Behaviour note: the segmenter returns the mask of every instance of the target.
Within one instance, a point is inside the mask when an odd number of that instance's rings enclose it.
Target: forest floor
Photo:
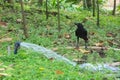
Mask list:
[[[60,25],[61,29],[60,33],[58,32],[57,19],[57,14],[56,16],[52,10],[50,15],[49,13],[49,17],[46,21],[46,17],[44,12],[41,12],[33,9],[30,11],[31,10],[26,11],[25,15],[26,13],[27,28],[29,36],[26,40],[23,32],[23,28],[21,24],[21,14],[18,10],[18,12],[14,12],[6,10],[0,12],[0,20],[1,18],[0,27],[0,59],[0,79],[3,80],[34,80],[32,79],[37,80],[37,79],[42,80],[119,80],[118,76],[114,75],[115,73],[110,71],[102,72],[99,71],[93,72],[81,69],[78,66],[74,67],[73,66],[60,61],[60,62],[53,59],[48,59],[44,56],[33,51],[22,47],[19,50],[17,55],[13,55],[14,47],[14,43],[17,41],[33,43],[44,47],[48,49],[50,49],[67,58],[73,61],[85,63],[90,63],[95,64],[100,63],[105,64],[103,63],[108,63],[110,64],[116,62],[119,64],[120,60],[120,33],[120,21],[119,17],[120,15],[113,16],[103,11],[100,15],[100,27],[96,26],[96,17],[92,17],[92,13],[90,11],[86,11],[84,10],[72,12],[63,10],[63,12],[61,9],[60,18]],[[86,51],[83,46],[84,46],[84,42],[81,38],[80,41],[80,49],[75,49],[76,44],[76,40],[75,31],[76,27],[73,22],[84,22],[83,24],[85,28],[86,28],[88,32],[89,44],[90,48]],[[10,48],[10,52],[8,52],[8,45]],[[120,67],[119,65],[116,66]],[[102,49],[105,48],[104,50]],[[102,56],[100,55],[103,54]]]

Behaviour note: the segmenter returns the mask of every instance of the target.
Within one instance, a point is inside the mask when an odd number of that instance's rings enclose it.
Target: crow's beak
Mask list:
[[[17,52],[20,47],[20,42],[16,42],[14,46],[14,54],[17,54]]]

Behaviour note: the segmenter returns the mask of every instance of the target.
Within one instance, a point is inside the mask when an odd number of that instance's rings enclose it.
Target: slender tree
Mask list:
[[[83,0],[83,8],[86,9],[87,7],[87,5],[86,0]]]
[[[86,9],[90,9],[92,5],[92,1],[90,0],[83,0],[83,8]]]
[[[43,3],[43,0],[38,0],[38,2],[40,5],[40,7]]]
[[[49,0],[46,0],[46,21],[48,18],[48,3],[47,5],[48,1]]]
[[[93,0],[93,18],[95,15],[95,0]]]
[[[21,7],[22,15],[23,27],[25,37],[28,38],[27,28],[26,23],[24,10],[23,2],[24,1],[20,0]]]
[[[116,9],[116,0],[114,0],[114,3],[112,15],[115,15]]]
[[[59,0],[57,0],[57,4],[58,16],[58,31],[60,34],[60,15],[59,4]]]
[[[100,24],[99,15],[99,0],[97,0],[97,24],[98,28],[100,25],[99,22]]]
[[[87,0],[86,4],[87,2],[87,7],[89,10],[92,6],[92,1],[91,0]]]

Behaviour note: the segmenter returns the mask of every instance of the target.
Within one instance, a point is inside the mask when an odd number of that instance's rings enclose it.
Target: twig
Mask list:
[[[4,68],[0,68],[0,71],[4,71],[6,69]]]
[[[5,73],[0,73],[0,76],[11,76]]]
[[[120,50],[120,49],[116,48],[106,47],[102,47],[92,46],[88,46],[88,49],[99,50],[103,49],[104,50],[110,50],[108,49],[116,50],[116,51]],[[74,47],[72,47],[68,46],[68,47],[65,48],[67,49],[74,49]],[[83,46],[79,47],[83,49],[85,47]]]

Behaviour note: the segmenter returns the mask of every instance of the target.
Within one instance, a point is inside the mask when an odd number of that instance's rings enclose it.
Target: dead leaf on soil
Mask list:
[[[16,19],[17,24],[18,23],[22,23],[22,19]]]
[[[85,63],[86,61],[82,59],[73,59],[73,61],[79,64]]]
[[[0,38],[0,42],[7,42],[12,41],[12,38],[2,38],[1,40]]]
[[[108,40],[106,41],[110,44],[108,45],[113,45],[113,40]]]
[[[5,22],[1,22],[0,20],[0,26],[6,28],[7,27],[7,23]]]
[[[103,41],[99,41],[101,42],[95,43],[95,46],[99,47],[103,47],[104,45]]]
[[[55,59],[51,57],[51,58],[48,59],[51,61],[53,61]]]
[[[60,70],[56,70],[55,73],[58,74],[63,74],[65,73]]]
[[[5,73],[0,73],[0,77],[3,76],[11,76],[9,74]]]
[[[83,49],[77,49],[80,51],[85,54],[91,53],[90,52],[90,51]]]
[[[58,48],[54,48],[51,50],[56,51],[58,50]]]
[[[118,43],[113,40],[107,40],[107,41],[111,47],[113,45],[118,45],[120,43]]]
[[[70,34],[65,33],[64,36],[66,39],[70,39],[71,38]]]
[[[117,35],[112,33],[113,32],[109,32],[105,35],[108,37],[115,37]]]
[[[0,68],[0,71],[4,71],[6,69],[4,68]]]

